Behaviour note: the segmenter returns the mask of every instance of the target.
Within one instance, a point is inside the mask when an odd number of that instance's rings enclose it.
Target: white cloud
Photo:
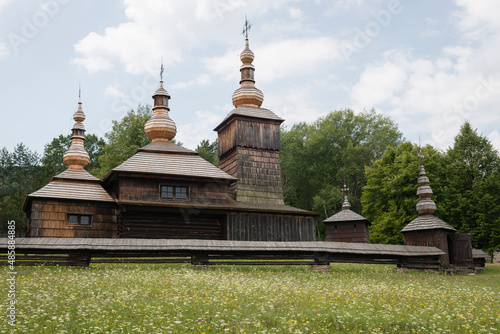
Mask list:
[[[210,76],[207,74],[200,74],[196,79],[183,82],[179,82],[172,85],[171,86],[172,88],[177,89],[183,89],[188,88],[194,86],[205,86],[209,84],[210,84],[211,80]]]
[[[118,98],[125,97],[125,94],[116,87],[112,85],[108,85],[105,90],[104,95]]]
[[[14,1],[12,0],[0,0],[0,10],[1,10],[12,2]]]
[[[289,14],[292,19],[299,20],[303,20],[304,18],[304,14],[302,10],[298,8],[292,7],[290,7],[289,10]]]
[[[200,142],[205,139],[212,141],[216,139],[216,135],[213,129],[222,121],[222,117],[216,114],[207,111],[199,110],[201,111],[196,111],[192,122],[182,124],[178,126],[176,140],[181,142],[183,146],[194,150]]]
[[[7,46],[4,42],[0,42],[0,59],[1,59],[9,55],[9,50]]]
[[[499,151],[500,151],[500,132],[496,130],[492,132],[488,135],[489,142],[490,141],[495,148]]]
[[[264,92],[265,96],[264,102],[262,107],[269,109],[281,117],[285,119],[285,124],[290,125],[300,122],[309,122],[327,114],[329,110],[325,110],[323,105],[315,102],[314,93],[317,87],[313,85],[306,85],[302,86],[292,86],[279,91]]]
[[[414,58],[410,53],[394,52],[386,53],[384,62],[371,64],[364,70],[358,82],[351,91],[351,97],[356,109],[380,108],[393,117],[400,126],[403,132],[411,137],[420,134],[426,134],[430,143],[444,149],[451,144],[460,127],[466,120],[470,120],[474,126],[483,126],[500,123],[500,116],[491,112],[500,101],[500,78],[473,70],[469,64],[472,60],[469,54],[472,50],[461,48],[455,48],[446,50],[447,57],[438,58],[433,61]]]
[[[127,72],[135,74],[143,73],[156,69],[162,55],[166,67],[182,62],[184,53],[188,50],[196,47],[202,41],[206,43],[212,41],[223,43],[231,42],[235,27],[241,27],[244,14],[263,13],[272,10],[279,10],[287,3],[294,0],[283,0],[270,2],[263,0],[246,1],[240,0],[189,0],[183,1],[145,0],[124,0],[124,6],[128,21],[117,26],[106,28],[103,34],[91,33],[75,44],[74,48],[78,56],[72,59],[72,63],[82,66],[90,72],[94,72],[112,69],[115,64],[123,64]]]
[[[333,63],[342,58],[339,46],[339,42],[335,39],[330,37],[317,37],[306,39],[289,39],[254,47],[250,45],[256,56],[254,62],[256,69],[255,77],[257,82],[270,82],[278,79],[296,76],[303,74],[311,75],[323,65],[326,63]],[[238,68],[241,64],[239,57],[240,52],[234,49],[219,57],[209,58],[204,60],[208,70],[214,74],[219,76],[226,81],[234,79],[235,73],[238,73]]]

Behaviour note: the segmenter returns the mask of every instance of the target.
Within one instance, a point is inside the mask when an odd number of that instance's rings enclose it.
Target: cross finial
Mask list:
[[[79,102],[81,102],[81,85],[79,82]]]
[[[242,33],[245,37],[245,39],[248,39],[248,33],[250,30],[252,26],[252,24],[247,20],[247,16],[245,14],[245,22],[244,27]]]
[[[163,56],[161,59],[160,77],[160,81],[163,81],[163,74],[164,70],[163,61]]]
[[[343,192],[344,196],[347,196],[348,194],[349,188],[346,186],[345,179],[344,182],[343,186],[341,190]]]

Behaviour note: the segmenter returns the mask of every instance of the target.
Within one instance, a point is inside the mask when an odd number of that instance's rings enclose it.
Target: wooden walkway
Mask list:
[[[16,238],[16,265],[66,265],[87,266],[91,263],[190,263],[196,265],[260,265],[310,265],[314,268],[327,267],[334,262],[371,263],[384,263],[395,264],[399,267],[441,269],[440,256],[445,253],[434,247],[332,242],[276,242],[170,239],[116,239],[94,238]],[[7,250],[7,239],[0,239],[1,248]],[[7,264],[7,256],[2,252],[0,263]]]

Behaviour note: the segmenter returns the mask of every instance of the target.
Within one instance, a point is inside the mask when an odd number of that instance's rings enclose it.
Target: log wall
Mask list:
[[[315,241],[315,221],[313,217],[289,215],[283,214],[268,214],[246,213],[232,213],[228,215],[227,236],[227,240],[254,241]]]
[[[122,213],[119,224],[119,237],[124,238],[166,239],[201,239],[220,240],[225,238],[225,216],[221,215],[206,214],[198,210],[188,209],[179,209],[181,211],[159,212],[128,210]]]
[[[116,203],[86,201],[33,198],[31,204],[31,209],[28,213],[28,225],[27,232],[29,237],[66,237],[101,238],[111,238],[116,237],[117,225],[117,208]],[[83,214],[92,216],[92,221],[90,226],[69,224],[68,219],[68,214]]]

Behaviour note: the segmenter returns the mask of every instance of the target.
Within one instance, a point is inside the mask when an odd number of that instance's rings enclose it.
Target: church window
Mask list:
[[[73,214],[68,214],[68,223],[71,225],[91,226],[92,216],[91,215]]]
[[[160,196],[161,198],[174,199],[187,199],[188,197],[188,187],[178,186],[172,186],[162,185],[160,188]]]

